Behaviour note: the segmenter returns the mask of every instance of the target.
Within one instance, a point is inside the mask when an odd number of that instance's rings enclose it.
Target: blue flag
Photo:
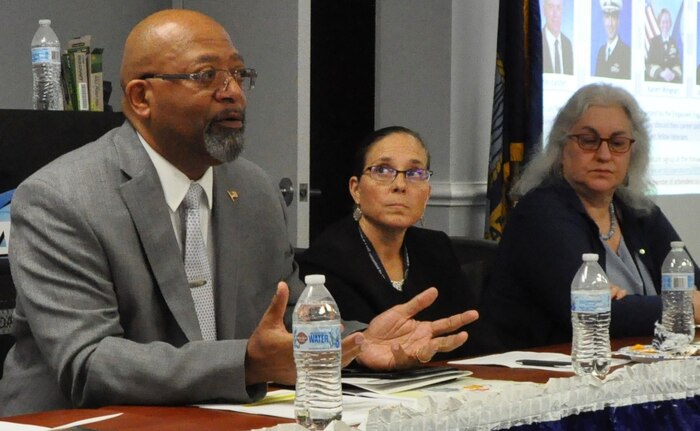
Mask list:
[[[541,145],[542,121],[542,32],[540,21],[539,0],[500,0],[499,13],[496,74],[495,79],[487,198],[489,202],[489,211],[485,235],[487,239],[499,240],[503,232],[508,213],[513,205],[509,196],[510,190],[520,171],[529,158]]]

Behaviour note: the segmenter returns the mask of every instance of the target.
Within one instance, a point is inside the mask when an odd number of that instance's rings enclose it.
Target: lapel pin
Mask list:
[[[232,201],[233,202],[234,202],[238,199],[238,195],[237,191],[233,190],[228,190],[227,192],[229,196]]]
[[[644,255],[646,251],[645,252],[645,248],[644,250],[643,248],[639,250],[640,255]]]

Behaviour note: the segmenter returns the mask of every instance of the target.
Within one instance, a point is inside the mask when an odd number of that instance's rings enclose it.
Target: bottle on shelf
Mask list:
[[[295,416],[298,423],[309,429],[322,430],[332,421],[341,419],[342,411],[341,360],[341,325],[340,314],[336,303],[324,285],[325,275],[314,274],[305,276],[306,287],[295,306],[293,317],[293,331],[294,355],[297,375],[295,401]]]
[[[61,82],[61,63],[60,42],[56,34],[50,26],[51,22],[49,19],[39,19],[39,27],[35,33],[31,42],[33,81],[33,106],[35,110],[64,110],[64,97]]]
[[[669,332],[686,335],[689,343],[695,338],[695,323],[693,301],[693,290],[695,290],[694,265],[684,248],[684,243],[680,241],[672,241],[671,249],[664,261],[662,267],[662,280],[661,284],[662,292],[662,325]]]
[[[586,253],[582,255],[583,262],[571,283],[571,314],[573,334],[571,355],[573,368],[577,375],[591,374],[599,378],[605,377],[609,371],[611,362],[611,355],[609,329],[611,314],[611,296],[609,283],[606,275],[598,263],[598,255],[594,253]]]

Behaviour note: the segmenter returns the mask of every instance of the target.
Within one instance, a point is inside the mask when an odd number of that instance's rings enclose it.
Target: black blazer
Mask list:
[[[339,306],[342,318],[368,322],[380,313],[395,305],[406,302],[417,294],[434,285],[440,293],[434,304],[416,316],[420,320],[434,320],[475,308],[475,302],[467,286],[468,282],[460,267],[449,238],[444,232],[414,227],[408,228],[404,241],[409,256],[410,266],[402,291],[395,290],[381,275],[372,262],[358,231],[358,223],[348,216],[327,228],[313,243],[309,249],[297,256],[301,276],[318,273],[326,275],[326,286]],[[464,355],[464,349],[452,355]]]
[[[631,65],[630,67],[631,52],[630,47],[619,38],[615,48],[606,61],[606,52],[607,44],[603,44],[598,51],[595,74],[596,76],[620,79],[630,79],[631,75]]]
[[[605,248],[600,240],[598,227],[588,215],[574,190],[562,180],[548,185],[543,185],[526,194],[511,213],[497,251],[489,284],[483,293],[480,310],[481,320],[497,333],[495,338],[501,341],[501,350],[514,349],[569,342],[572,335],[570,311],[570,284],[580,265],[582,253],[598,253],[601,266],[605,269]],[[648,269],[656,291],[660,293],[661,266],[670,248],[670,242],[680,238],[660,209],[655,205],[648,215],[632,208],[616,197],[615,202],[624,239],[632,255],[640,258]],[[612,301],[611,338],[653,335],[654,322],[661,317],[661,296],[627,295],[624,299]],[[696,265],[696,278],[700,273]]]

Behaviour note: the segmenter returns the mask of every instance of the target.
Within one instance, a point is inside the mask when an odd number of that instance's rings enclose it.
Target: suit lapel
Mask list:
[[[188,286],[180,249],[176,241],[169,213],[157,173],[131,126],[127,125],[132,135],[120,133],[115,140],[120,166],[127,178],[120,188],[121,195],[130,213],[139,236],[154,277],[168,307],[184,333],[189,340],[201,340],[202,336],[194,307],[194,303]]]
[[[240,261],[241,245],[240,224],[242,208],[238,202],[238,198],[245,198],[244,193],[240,188],[241,184],[230,171],[235,162],[215,167],[214,173],[212,229],[215,251],[215,295],[217,330],[220,339],[230,339],[235,337],[236,321],[234,314],[238,312],[237,305],[238,286],[239,282],[237,268]]]

